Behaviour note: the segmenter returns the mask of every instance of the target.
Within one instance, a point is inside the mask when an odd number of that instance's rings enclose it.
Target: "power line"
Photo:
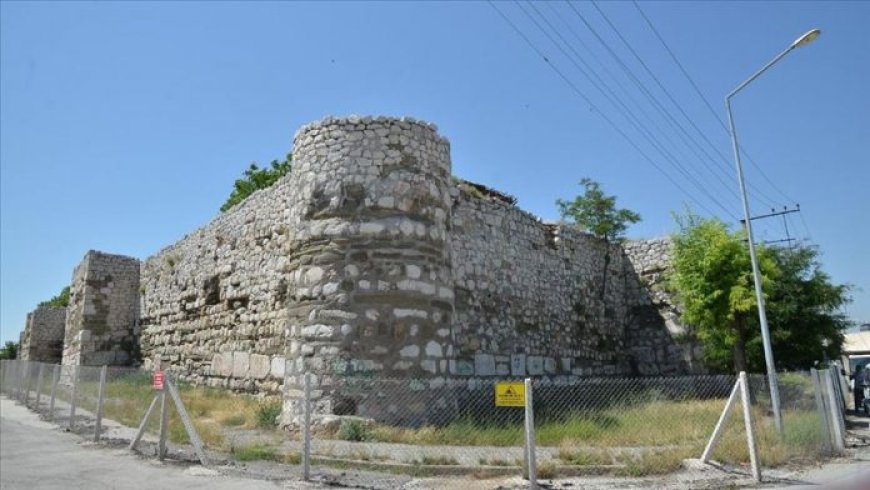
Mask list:
[[[715,217],[714,213],[685,189],[647,155],[625,132],[608,117],[596,107],[594,103],[565,75],[550,60],[495,4],[492,0],[488,0],[489,5],[509,24],[516,34],[520,36],[529,47],[538,54],[551,69],[571,88],[573,92],[585,102],[589,106],[591,111],[595,112],[629,143],[643,158],[667,178],[670,182],[693,202],[709,214]]]
[[[731,211],[722,204],[674,157],[648,129],[644,127],[632,112],[610,88],[606,86],[600,78],[564,38],[561,34],[533,4],[529,3],[530,6],[550,29],[554,31],[557,37],[574,52],[575,56],[591,71],[604,87],[604,90],[596,82],[553,38],[521,4],[516,3],[520,9],[535,25],[572,63],[591,84],[602,93],[605,97],[639,133],[641,133],[654,148],[689,181],[698,188],[698,190],[723,210],[727,214]]]
[[[666,42],[654,25],[641,8],[637,0],[633,0],[634,6],[673,60],[698,95],[726,133],[729,133],[728,128],[720,115],[713,107],[701,90]],[[796,202],[791,197],[784,193],[764,171],[762,167],[756,163],[754,159],[741,146],[740,151],[760,173],[760,174],[771,186],[775,190],[789,202]]]
[[[600,7],[595,0],[591,0],[593,6],[644,70],[648,74],[669,100],[677,109],[683,117],[708,146],[718,155],[720,160],[724,165],[724,171],[721,165],[717,165],[716,159],[711,155],[693,138],[679,125],[681,130],[689,137],[693,144],[697,145],[718,171],[722,172],[730,179],[732,175],[728,171],[730,168],[730,162],[716,145],[712,143],[706,135],[686,112],[681,105],[673,96],[642,58]],[[766,205],[771,205],[776,206],[777,203],[762,192],[758,190],[750,183],[750,187],[755,190],[758,198],[767,201]]]
[[[575,14],[584,24],[622,69],[639,90],[644,94],[653,107],[655,107],[664,118],[677,132],[678,136],[682,134],[681,138],[689,136],[685,129],[670,113],[661,103],[644,85],[622,59],[609,45],[583,15],[576,9],[572,3],[566,1],[569,7],[573,10]],[[736,220],[735,216],[729,212],[729,215]],[[686,143],[690,148],[692,147]]]
[[[676,146],[673,141],[655,120],[647,112],[642,105],[637,102],[619,80],[595,54],[593,50],[589,47],[564,18],[556,10],[551,3],[545,2],[552,13],[558,17],[570,33],[611,79],[634,107],[651,123],[652,127],[659,129],[663,138],[664,138],[672,145]],[[584,61],[582,57],[559,33],[548,21],[548,24],[574,53],[577,57],[595,77],[603,87],[615,97],[619,99],[604,81],[589,64]],[[717,174],[713,173],[713,175],[726,191],[736,200],[739,198],[737,191]],[[698,159],[704,159],[693,146],[687,145],[687,146]],[[633,112],[627,107],[620,101],[622,105],[627,111]],[[542,18],[546,20],[544,16],[539,12],[537,12]],[[530,3],[533,9],[538,10]],[[684,138],[682,143],[686,144]]]

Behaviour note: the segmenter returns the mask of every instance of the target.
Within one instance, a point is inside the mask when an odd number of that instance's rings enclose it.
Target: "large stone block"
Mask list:
[[[250,367],[250,354],[247,352],[237,352],[239,351],[233,353],[232,376],[236,378],[242,378],[248,375]]]
[[[257,379],[264,379],[269,375],[271,367],[271,362],[269,357],[265,355],[255,354],[250,355],[250,361],[249,372],[251,377]]]
[[[474,357],[474,364],[475,374],[479,376],[492,376],[496,374],[496,365],[494,356],[492,354],[478,353]]]
[[[272,377],[283,380],[285,376],[286,369],[286,365],[287,361],[285,357],[278,356],[271,358],[271,366],[270,373]]]

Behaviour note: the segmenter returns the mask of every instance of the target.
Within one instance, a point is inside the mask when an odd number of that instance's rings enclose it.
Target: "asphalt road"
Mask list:
[[[182,488],[186,490],[206,489],[211,490],[273,490],[285,488],[316,488],[300,482],[276,482],[228,477],[211,470],[195,466],[188,467],[145,459],[130,453],[124,449],[105,449],[83,444],[80,436],[64,432],[53,425],[43,422],[32,412],[3,397],[0,401],[0,489],[46,490],[51,489],[99,489],[152,490]]]

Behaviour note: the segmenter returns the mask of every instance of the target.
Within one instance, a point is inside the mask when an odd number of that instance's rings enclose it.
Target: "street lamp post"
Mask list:
[[[813,29],[796,40],[787,48],[729,93],[725,99],[729,123],[730,132],[741,196],[754,282],[761,331],[765,356],[765,360],[775,424],[778,432],[782,432],[782,422],[780,406],[779,393],[774,360],[764,302],[760,273],[753,235],[751,218],[740,154],[731,106],[731,100],[736,94],[766,71],[777,62],[797,47],[801,47],[815,40],[822,32],[818,29]]]

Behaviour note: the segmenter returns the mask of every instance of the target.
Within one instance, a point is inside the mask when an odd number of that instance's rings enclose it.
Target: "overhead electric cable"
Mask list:
[[[633,0],[633,4],[641,16],[683,74],[708,109],[726,133],[729,133],[729,130],[720,114],[712,107],[712,105],[664,39],[652,22],[641,8],[637,0]],[[759,172],[759,173],[770,185],[773,189],[789,202],[795,202],[792,198],[783,192],[746,151],[741,145],[740,151]]]
[[[671,177],[672,176],[657,164],[617,125],[611,119],[598,109],[595,105],[562,71],[558,69],[542,51],[496,6],[492,0],[487,0],[490,5],[526,44],[568,85],[575,94],[579,97],[589,106],[590,110],[596,113],[603,119],[619,134],[649,163],[661,173],[678,189],[685,195],[695,204],[712,216],[716,216],[709,208],[699,201],[676,181]]]
[[[600,78],[577,52],[553,26],[545,16],[531,3],[527,2],[532,9],[568,48],[572,50],[576,56],[593,74],[604,87],[604,90],[550,34],[518,1],[517,6],[532,22],[584,76],[626,119],[659,153],[705,196],[723,210],[726,214],[730,214],[729,208],[725,206],[694,176],[675,157],[637,118],[633,113],[621,100]],[[731,190],[727,185],[724,189]]]
[[[673,121],[692,143],[696,145],[710,161],[718,171],[723,173],[727,178],[731,178],[730,167],[730,161],[716,145],[712,143],[706,135],[697,125],[654,73],[643,59],[599,6],[596,1],[591,1],[593,6],[636,60],[683,117],[695,131],[719,157],[719,162],[711,155],[691,136],[685,130],[681,124],[666,111],[667,116],[673,119]],[[754,190],[753,194],[761,200],[765,201],[765,205],[776,207],[779,203],[769,197],[750,183],[749,187]],[[585,18],[572,6],[573,10],[586,22]],[[594,34],[603,42],[602,38],[596,33]],[[653,97],[648,91],[643,91]]]
[[[558,13],[551,2],[545,2],[551,11],[563,24],[572,36],[609,77],[620,91],[624,94],[626,99],[651,123],[652,127],[659,130],[662,136],[671,145],[676,146],[674,142],[670,137],[641,104],[637,102],[629,91],[624,87],[620,81],[597,56],[593,50],[587,45],[562,15]],[[607,91],[611,93],[614,97],[619,98],[610,87],[584,59],[571,44],[560,35],[559,30],[547,22],[550,27],[571,50],[580,61]],[[717,173],[712,174],[733,199],[738,200],[739,196],[734,188]],[[703,158],[694,147],[687,145],[692,153],[699,159]],[[530,3],[541,18],[546,20],[544,16]],[[626,111],[633,112],[620,101]]]

